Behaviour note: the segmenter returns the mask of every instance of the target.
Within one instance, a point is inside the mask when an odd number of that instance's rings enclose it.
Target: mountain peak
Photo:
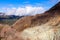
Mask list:
[[[52,16],[55,15],[60,15],[60,2],[59,2],[56,4],[51,8],[47,11],[46,10],[45,14],[52,15]]]
[[[56,11],[60,11],[60,2],[57,3],[57,4],[52,7],[52,8],[47,11],[49,12]]]

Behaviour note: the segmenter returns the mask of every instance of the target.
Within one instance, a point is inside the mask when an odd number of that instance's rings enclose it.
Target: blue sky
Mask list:
[[[46,10],[50,9],[53,6],[60,1],[59,0],[0,0],[0,13],[2,11],[2,12],[8,12],[8,13],[12,10],[12,11],[15,11],[13,13],[10,14],[18,14],[19,15],[20,14],[20,15],[23,14],[24,16],[26,13],[27,11],[26,8],[28,8],[29,10],[30,11],[31,9],[29,9],[29,8],[33,8],[38,10],[39,9],[40,10],[39,8],[41,8],[44,9],[45,12]],[[18,12],[18,13],[15,12],[20,8],[21,9],[22,8],[22,10],[21,11],[24,12],[23,10],[25,10],[26,11],[25,14],[21,13]],[[8,12],[7,10],[11,10]],[[32,14],[32,12],[30,12]],[[29,14],[29,12],[28,13]],[[38,8],[38,9],[37,8]],[[33,10],[33,9],[32,10]],[[35,10],[34,11],[35,11]],[[36,13],[37,13],[37,12]]]

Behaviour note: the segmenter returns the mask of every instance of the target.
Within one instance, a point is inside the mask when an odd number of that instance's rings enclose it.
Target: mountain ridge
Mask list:
[[[49,21],[52,19],[53,19],[58,16],[60,17],[60,11],[59,13],[60,9],[60,2],[54,6],[49,10],[42,14],[38,14],[34,16],[30,16],[24,17],[20,19],[17,21],[16,22],[16,23],[12,25],[13,27],[14,28],[18,30],[21,30],[19,29],[20,27],[22,31],[25,27],[26,28],[33,26],[36,26],[47,23]],[[57,8],[58,8],[58,9],[57,10]]]
[[[18,20],[12,25],[11,26],[7,25],[2,25],[4,26],[0,25],[1,26],[0,29],[1,27],[0,35],[0,39],[3,40],[60,40],[60,9],[57,9],[55,5],[54,7],[51,7],[53,8],[49,10],[42,14],[38,14],[34,16],[26,16]],[[59,5],[60,5],[60,4],[59,3]],[[60,8],[60,7],[59,6],[59,8]],[[2,27],[3,27],[3,28],[2,29]]]

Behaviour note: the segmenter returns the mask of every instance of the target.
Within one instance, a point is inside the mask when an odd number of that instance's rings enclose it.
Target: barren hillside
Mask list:
[[[22,18],[17,21],[16,22],[16,23],[12,25],[13,27],[14,28],[19,31],[24,29],[27,28],[34,26],[37,26],[45,24],[51,21],[55,21],[53,22],[60,20],[60,2],[58,3],[49,10],[42,14],[38,14],[34,16],[27,16]]]
[[[27,16],[22,18],[17,21],[16,20],[16,24],[15,22],[14,24],[10,26],[8,25],[4,25],[4,27],[1,27],[2,25],[0,27],[1,28],[0,35],[0,39],[3,40],[60,40],[60,2],[58,3],[50,9],[44,13],[42,14],[38,14],[34,16]]]

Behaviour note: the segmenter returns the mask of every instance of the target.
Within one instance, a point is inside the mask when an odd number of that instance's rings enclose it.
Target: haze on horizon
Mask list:
[[[33,15],[42,13],[48,10],[53,6],[59,2],[60,0],[0,0],[0,12],[2,12],[6,14],[7,15],[20,15],[18,16],[27,15]]]

